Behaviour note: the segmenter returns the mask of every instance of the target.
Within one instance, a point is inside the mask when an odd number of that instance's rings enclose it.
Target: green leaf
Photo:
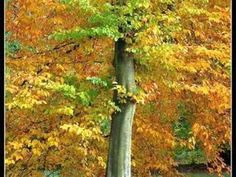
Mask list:
[[[103,135],[106,136],[110,134],[111,124],[111,120],[110,122],[109,118],[103,118],[100,123],[100,128],[102,132]]]
[[[89,106],[91,104],[91,100],[90,95],[86,92],[80,92],[78,93],[79,99],[79,101],[85,106]]]
[[[89,81],[93,84],[99,86],[99,85],[105,87],[109,86],[108,85],[107,82],[101,79],[102,78],[94,77],[88,77],[85,79]]]

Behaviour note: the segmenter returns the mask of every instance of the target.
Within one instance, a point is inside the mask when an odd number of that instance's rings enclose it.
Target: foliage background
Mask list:
[[[219,156],[219,153],[230,146],[230,95],[230,2],[219,0],[186,0],[182,1],[174,0],[165,0],[147,1],[129,0],[130,4],[125,7],[115,9],[105,0],[88,1],[24,0],[11,0],[6,2],[6,32],[5,36],[6,46],[6,112],[6,156],[7,176],[47,176],[51,175],[72,176],[104,176],[108,148],[111,114],[119,109],[112,100],[112,92],[114,77],[114,71],[112,63],[114,50],[114,40],[125,38],[130,45],[129,50],[136,55],[136,81],[141,93],[137,99],[144,103],[138,105],[133,128],[132,163],[133,176],[150,176],[150,170],[157,169],[161,171],[164,176],[173,176],[177,174],[175,168],[176,164],[203,163],[210,163],[212,168],[220,175],[221,171],[227,167]],[[119,34],[118,25],[124,26],[124,32]]]

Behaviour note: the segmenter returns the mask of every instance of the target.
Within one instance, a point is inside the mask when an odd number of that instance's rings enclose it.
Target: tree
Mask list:
[[[61,175],[68,176],[88,176],[97,175],[103,171],[107,150],[106,145],[110,119],[112,119],[111,127],[109,155],[107,166],[107,176],[131,176],[131,159],[133,168],[132,173],[136,176],[148,176],[151,169],[158,169],[164,176],[175,176],[179,174],[173,169],[177,164],[174,155],[176,150],[195,152],[194,149],[200,150],[205,163],[210,161],[219,174],[225,167],[225,163],[219,157],[219,153],[225,145],[229,144],[230,139],[229,68],[230,64],[229,53],[229,2],[213,1],[148,1],[131,0],[109,3],[105,1],[65,0],[60,2],[48,1],[28,2],[24,0],[16,0],[9,3],[7,13],[7,75],[7,161],[9,175],[15,174],[39,176],[51,170],[59,170]],[[132,124],[136,103],[145,103],[137,106],[136,120],[134,120],[133,155],[131,153],[131,138]],[[111,70],[113,53],[115,57],[113,64],[116,71]],[[111,96],[112,90],[115,91],[113,101]],[[94,166],[94,161],[98,162],[99,166]],[[112,85],[115,76],[116,83]],[[39,163],[33,164],[36,159]],[[134,77],[134,68],[136,72]]]
[[[112,119],[111,128],[111,136],[109,153],[107,169],[107,176],[131,176],[131,143],[132,125],[135,109],[135,102],[131,100],[125,100],[125,103],[119,103],[117,96],[119,95],[115,95],[115,99],[116,105],[120,108],[120,112],[115,112]],[[115,55],[115,59],[116,75],[117,83],[123,87],[127,91],[130,93],[134,93],[136,89],[134,75],[134,60],[130,54],[126,50],[126,42],[123,40],[118,40],[116,43]]]

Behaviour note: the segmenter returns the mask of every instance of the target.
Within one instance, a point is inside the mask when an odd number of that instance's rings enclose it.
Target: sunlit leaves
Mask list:
[[[74,125],[70,124],[65,124],[63,125],[59,128],[63,128],[62,129],[67,131],[71,133],[74,133],[81,136],[82,138],[82,140],[87,139],[91,139],[95,138],[96,140],[96,136],[92,136],[94,135],[97,135],[101,133],[99,129],[94,128],[90,129],[87,129],[83,127],[78,126],[80,125],[72,124]]]
[[[89,106],[91,102],[91,98],[87,92],[79,92],[78,95],[80,100],[83,105],[88,106]]]
[[[127,91],[124,87],[120,85],[116,85],[111,89],[117,91],[118,95],[118,96],[117,100],[121,103],[126,103],[127,101],[128,100],[138,103],[144,104],[145,97],[147,96],[142,90],[138,89],[136,92],[136,93],[127,92]]]
[[[62,2],[66,4],[68,4],[72,6],[76,6],[79,5],[80,9],[81,9],[88,12],[96,13],[97,9],[91,5],[90,1],[88,0],[59,0]]]
[[[22,109],[28,109],[32,108],[36,105],[46,104],[47,102],[44,100],[38,100],[38,97],[37,96],[33,96],[29,91],[28,89],[25,89],[21,91],[11,100],[13,101],[6,103],[7,108],[10,109],[15,108],[13,107],[18,107]],[[9,90],[10,88],[7,90],[10,91],[12,90]]]
[[[54,33],[52,37],[59,41],[62,40],[62,41],[68,39],[80,39],[94,37],[106,37],[106,36],[110,37],[115,40],[116,40],[121,37],[122,37],[122,35],[118,30],[118,28],[111,28],[107,26],[103,27],[101,27],[86,29],[76,28],[72,30],[68,31],[61,31]]]
[[[89,0],[34,1],[17,0],[7,2],[6,16],[7,26],[6,43],[7,63],[6,76],[7,139],[6,162],[8,175],[35,176],[49,173],[64,176],[78,176],[78,170],[81,176],[102,176],[104,171],[107,152],[108,137],[110,133],[110,125],[112,113],[121,111],[112,99],[112,91],[117,91],[122,102],[129,100],[143,104],[137,104],[137,112],[134,118],[132,160],[134,176],[146,176],[150,173],[150,169],[159,169],[164,176],[177,176],[177,172],[172,168],[178,163],[194,163],[210,162],[219,174],[226,167],[218,155],[222,148],[230,145],[230,61],[230,10],[228,1],[188,0],[179,1],[173,0],[161,0],[153,1],[129,0],[123,5],[109,3],[105,0]],[[112,65],[114,46],[114,41],[124,38],[127,44],[126,50],[134,55],[136,72],[135,79],[139,89],[138,93],[132,94],[119,86],[111,88],[114,72]]]
[[[64,115],[73,116],[74,112],[74,107],[72,106],[65,106],[63,107],[58,107],[60,108],[55,107],[51,110],[46,111],[45,113],[54,114],[55,114],[55,113]]]

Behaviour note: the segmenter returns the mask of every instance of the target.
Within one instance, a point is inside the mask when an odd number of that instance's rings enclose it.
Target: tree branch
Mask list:
[[[31,55],[26,56],[27,57],[29,57],[35,55],[46,54],[60,49],[69,45],[73,45],[73,48],[69,50],[68,50],[64,53],[69,53],[78,48],[79,46],[79,44],[77,44],[74,42],[70,42],[65,44],[62,43],[58,45],[51,49],[47,50],[34,53]],[[17,56],[19,57],[10,56],[11,58],[16,59],[20,59],[24,57],[26,57],[24,56]]]

